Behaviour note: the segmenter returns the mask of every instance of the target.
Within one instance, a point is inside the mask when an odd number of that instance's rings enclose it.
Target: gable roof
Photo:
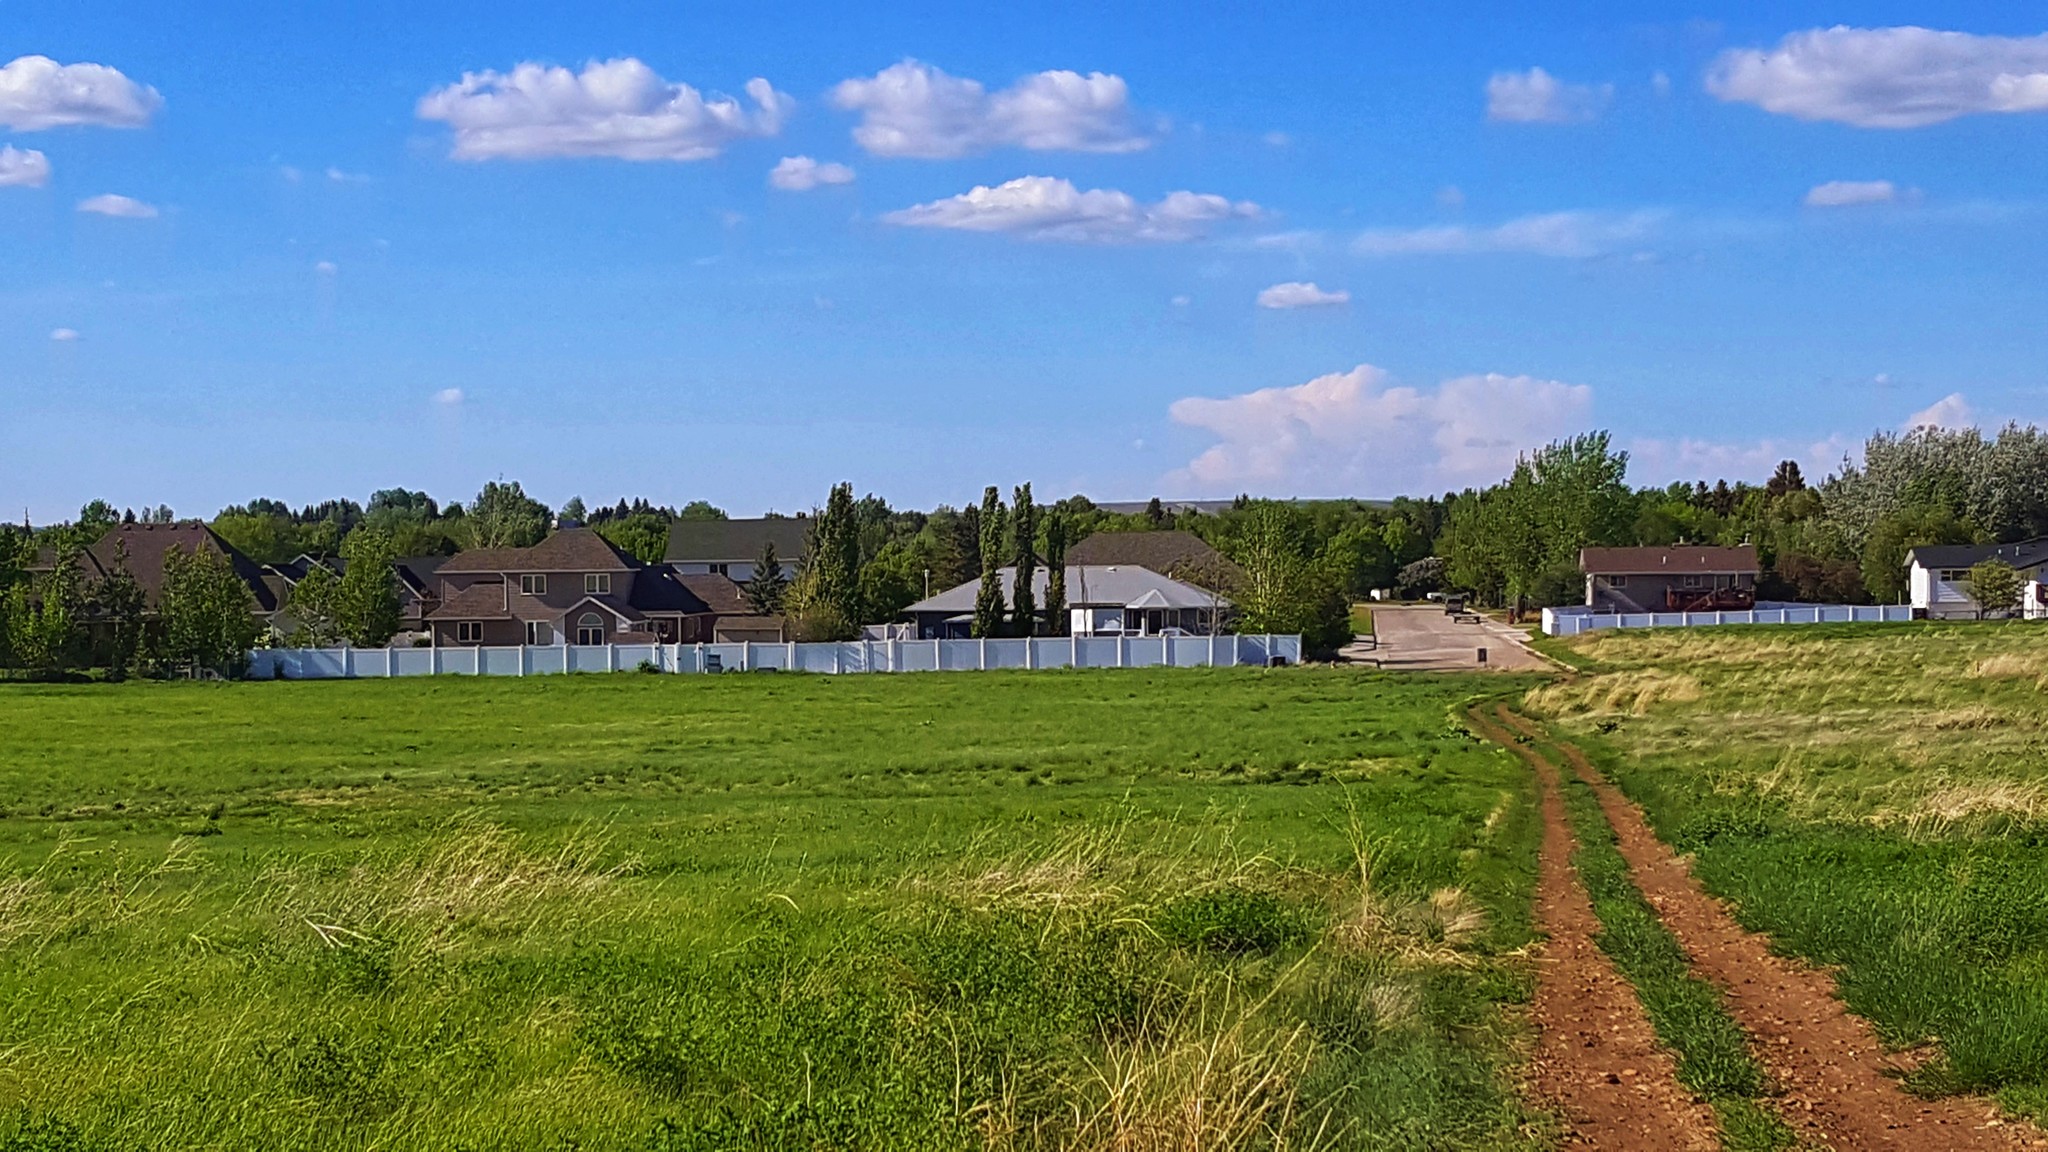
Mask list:
[[[635,570],[640,565],[593,530],[585,527],[559,530],[530,547],[466,550],[446,559],[436,569],[437,574],[465,574],[511,572],[598,572]]]
[[[126,568],[144,593],[145,605],[153,610],[159,602],[165,574],[165,562],[173,547],[187,554],[206,552],[226,557],[238,578],[248,587],[259,611],[272,614],[280,606],[280,589],[266,580],[262,567],[245,556],[201,521],[193,520],[166,524],[141,523],[116,525],[80,554],[78,562],[84,579],[96,581],[114,570],[125,559]],[[46,553],[38,565],[46,570],[54,557]]]
[[[805,554],[811,520],[805,517],[771,517],[758,519],[718,520],[678,520],[672,523],[664,556],[665,563],[727,563],[750,562],[758,558],[765,543],[772,541],[779,559],[796,561]]]
[[[2016,568],[2027,569],[2048,562],[2048,536],[2002,545],[1932,545],[1915,547],[1907,552],[1906,563],[1909,567],[1915,564],[1927,568],[1968,568],[1990,559],[2002,559]]]
[[[1070,565],[1093,566],[1128,565],[1140,567],[1203,587],[1223,588],[1235,585],[1244,576],[1242,569],[1202,538],[1184,530],[1110,531],[1093,533],[1068,548],[1066,559]]]
[[[1757,574],[1759,570],[1756,549],[1751,545],[1723,547],[1679,545],[1667,547],[1587,547],[1580,551],[1580,570],[1588,575],[1648,575]]]
[[[1139,566],[1068,565],[1066,569],[1066,594],[1068,607],[1229,608],[1231,602],[1213,593]],[[905,613],[972,613],[981,584],[978,578],[906,607]],[[1034,571],[1033,587],[1037,605],[1044,606],[1050,573],[1042,566]],[[998,570],[1006,603],[1014,600],[1015,568],[1007,566]]]

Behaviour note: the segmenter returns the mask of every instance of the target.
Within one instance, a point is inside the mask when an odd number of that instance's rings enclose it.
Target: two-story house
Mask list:
[[[440,587],[438,602],[426,616],[436,646],[685,643],[712,640],[718,618],[745,613],[743,593],[729,578],[708,574],[679,574],[667,566],[645,566],[587,527],[560,530],[531,547],[467,550],[445,560],[433,574]]]
[[[719,575],[744,585],[754,578],[756,563],[766,545],[773,544],[782,576],[792,579],[806,551],[811,521],[804,516],[749,519],[699,520],[676,520],[671,527],[663,562],[680,575]]]

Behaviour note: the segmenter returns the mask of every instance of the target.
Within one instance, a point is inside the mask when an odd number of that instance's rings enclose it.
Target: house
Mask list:
[[[435,555],[395,559],[391,564],[400,610],[399,630],[392,639],[392,646],[409,646],[415,639],[424,640],[429,636],[425,617],[438,602],[438,585],[432,577],[447,557]],[[347,561],[340,557],[316,557],[303,554],[289,561],[261,566],[267,582],[278,588],[282,608],[276,628],[283,635],[290,635],[300,623],[292,614],[289,595],[314,567],[324,567],[338,577],[346,571]]]
[[[663,562],[680,575],[718,575],[742,584],[752,581],[756,562],[767,544],[773,544],[784,578],[793,578],[807,549],[810,520],[804,516],[730,520],[677,520],[671,526]]]
[[[1581,549],[1580,566],[1585,578],[1586,606],[1597,612],[1636,613],[1658,611],[1744,610],[1754,605],[1759,566],[1754,546],[1721,547],[1678,545],[1666,547],[1592,547]]]
[[[1969,570],[1978,563],[1994,559],[2004,560],[2020,572],[2022,587],[2021,614],[2030,620],[2048,617],[2048,595],[2042,584],[2044,569],[2048,569],[2048,536],[2016,543],[1999,545],[1936,545],[1915,547],[1907,552],[1909,601],[1917,612],[1936,619],[1977,618],[1981,609],[1969,586]]]
[[[1220,629],[1233,605],[1220,595],[1139,566],[1070,564],[1066,568],[1067,633],[1078,636],[1123,635],[1156,635],[1170,628],[1201,635]],[[978,578],[913,604],[906,609],[920,639],[960,638],[970,636],[980,583]],[[1049,581],[1048,570],[1036,568],[1033,579],[1035,602],[1043,613]],[[1006,605],[1012,602],[1016,579],[1014,566],[999,569]]]
[[[719,618],[745,614],[744,596],[727,576],[704,573],[683,574],[661,565],[644,565],[586,527],[560,530],[531,547],[467,550],[444,560],[432,574],[439,591],[425,617],[435,646],[687,643],[711,640]]]
[[[1068,564],[1084,566],[1138,566],[1211,591],[1227,591],[1242,584],[1244,571],[1202,538],[1183,530],[1154,531],[1110,531],[1093,533],[1072,545],[1065,556]]]
[[[254,614],[266,625],[275,629],[288,587],[198,520],[169,523],[134,523],[115,526],[77,556],[81,580],[88,587],[123,565],[144,593],[144,619],[153,617],[160,603],[167,558],[174,548],[188,555],[207,553],[226,557],[236,575],[249,590]],[[27,569],[32,572],[50,572],[55,563],[54,552],[45,548]]]

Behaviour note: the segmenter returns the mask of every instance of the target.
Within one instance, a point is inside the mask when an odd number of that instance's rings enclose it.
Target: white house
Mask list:
[[[1135,565],[1068,565],[1066,569],[1067,633],[1077,636],[1126,635],[1157,635],[1172,628],[1198,635],[1216,630],[1233,604],[1222,596]],[[909,606],[904,612],[914,621],[917,639],[968,637],[981,584],[977,578]],[[1034,571],[1033,585],[1036,604],[1043,615],[1050,575],[1042,566]],[[998,569],[1006,606],[1013,602],[1016,578],[1014,566]]]
[[[2048,568],[2048,536],[2027,541],[2001,545],[1936,545],[1915,547],[1907,553],[1909,603],[1932,619],[1973,619],[1979,616],[1979,606],[1969,586],[1969,570],[1976,564],[1993,559],[2003,560],[2019,571],[2022,582],[2021,612],[2028,619],[2048,618],[2048,590],[2043,589],[2044,568]]]

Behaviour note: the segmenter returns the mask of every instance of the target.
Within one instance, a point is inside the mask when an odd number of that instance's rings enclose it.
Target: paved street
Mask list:
[[[1440,604],[1409,606],[1373,606],[1377,650],[1368,650],[1353,644],[1342,653],[1355,661],[1376,661],[1387,669],[1434,671],[1465,671],[1479,669],[1477,650],[1487,649],[1487,669],[1512,671],[1539,670],[1547,665],[1525,647],[1523,631],[1482,618],[1480,623],[1460,622],[1444,613]]]

